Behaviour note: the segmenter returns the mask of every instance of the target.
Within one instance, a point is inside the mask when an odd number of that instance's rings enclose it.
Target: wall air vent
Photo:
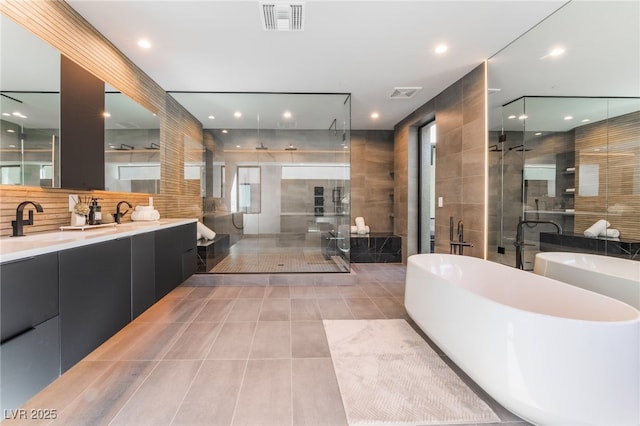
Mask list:
[[[393,91],[389,96],[390,99],[410,99],[415,96],[415,94],[422,90],[422,87],[395,87]]]
[[[304,10],[303,8],[304,2],[298,2],[294,3],[286,2],[261,2],[260,7],[261,19],[264,31],[302,31],[304,28]]]

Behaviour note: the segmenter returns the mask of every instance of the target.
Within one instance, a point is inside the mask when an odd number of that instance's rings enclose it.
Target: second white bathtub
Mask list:
[[[620,300],[640,310],[640,261],[600,255],[566,252],[541,252],[536,255],[534,263],[534,273],[564,282]]]

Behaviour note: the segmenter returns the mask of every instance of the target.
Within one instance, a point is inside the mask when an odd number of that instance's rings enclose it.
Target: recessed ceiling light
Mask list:
[[[561,47],[556,47],[551,50],[548,55],[552,57],[554,57],[561,56],[565,51],[565,49]]]
[[[580,121],[584,123],[586,122],[588,122],[591,120],[587,118],[584,119]]]
[[[518,119],[523,120],[527,119],[528,117],[527,115],[523,114],[521,114],[518,118]]]
[[[536,136],[539,136],[543,134],[540,132],[535,133]]]
[[[508,116],[508,119],[514,119],[517,117],[515,115],[512,115]]]
[[[111,114],[107,112],[104,112],[103,115],[106,119],[107,118],[111,117]]]
[[[441,54],[445,53],[448,49],[448,46],[444,44],[440,44],[436,46],[434,50],[436,54]]]
[[[151,48],[151,44],[149,40],[145,39],[139,39],[137,45],[138,43],[138,46],[144,49],[148,49]]]
[[[242,113],[240,111],[236,111],[235,113],[234,111],[234,117],[238,118],[242,117]]]
[[[208,118],[211,119],[215,119],[215,116],[211,115],[209,115]]]
[[[566,117],[565,115],[564,120],[568,121],[573,119],[574,117],[570,115],[567,116]]]
[[[15,133],[15,130],[13,129],[8,129],[7,132],[10,133]]]
[[[283,113],[283,117],[289,119],[287,118],[291,118],[292,115],[290,111],[286,111]]]
[[[222,133],[226,134],[227,132],[228,134],[228,130],[224,129],[223,131],[222,129]]]
[[[13,112],[12,115],[20,118],[27,118],[26,116],[21,113],[17,111],[15,112]]]
[[[236,145],[236,148],[241,148],[241,146],[240,145]]]
[[[10,148],[14,148],[17,146],[14,144],[10,144],[9,146]]]
[[[11,116],[11,114],[5,112],[1,114],[4,116]]]
[[[379,118],[379,114],[378,112],[374,112],[371,114],[371,118],[374,119],[375,119]]]

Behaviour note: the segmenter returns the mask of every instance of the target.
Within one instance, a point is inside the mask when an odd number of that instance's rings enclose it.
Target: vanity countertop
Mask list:
[[[161,219],[157,221],[151,221],[127,222],[113,226],[92,228],[88,227],[83,230],[66,230],[28,234],[22,237],[12,237],[8,236],[0,238],[0,262],[12,261],[43,254],[126,237],[195,222],[198,220],[193,218],[191,219]],[[28,232],[28,228],[24,230]]]

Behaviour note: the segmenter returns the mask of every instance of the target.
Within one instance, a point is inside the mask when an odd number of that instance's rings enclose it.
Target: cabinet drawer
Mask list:
[[[0,324],[2,341],[9,339],[53,317],[58,315],[58,260],[56,252],[16,261],[3,263],[0,267],[1,299],[1,314]]]

